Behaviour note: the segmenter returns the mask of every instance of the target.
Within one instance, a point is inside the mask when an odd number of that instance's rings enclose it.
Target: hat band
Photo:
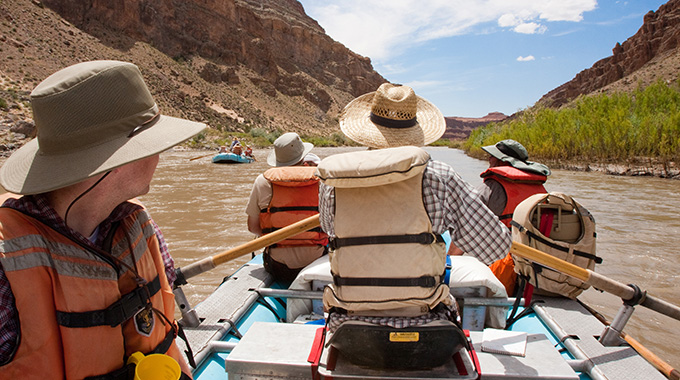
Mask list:
[[[394,128],[398,129],[405,128],[409,128],[415,126],[417,123],[417,118],[415,117],[411,119],[403,120],[395,120],[382,117],[375,114],[372,111],[370,114],[370,120],[374,123],[387,128]]]
[[[509,156],[519,160],[526,163],[526,159],[519,158],[517,152],[508,147],[504,144],[496,144],[496,148],[503,153]]]

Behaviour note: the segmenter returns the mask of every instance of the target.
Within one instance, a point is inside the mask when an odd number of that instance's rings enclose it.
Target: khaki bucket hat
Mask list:
[[[205,124],[162,115],[147,87],[137,66],[131,63],[115,61],[92,61],[72,65],[53,74],[40,83],[30,94],[37,136],[12,154],[0,169],[0,184],[8,191],[19,194],[34,194],[46,192],[64,187],[131,162],[157,154],[190,138],[205,128]]]
[[[416,95],[411,87],[386,83],[380,86],[377,91],[365,94],[351,101],[344,109],[340,116],[340,128],[346,136],[356,142],[368,147],[379,148],[395,147],[408,145],[417,146],[423,146],[434,142],[444,134],[446,126],[444,117],[436,106],[425,99]]]
[[[486,146],[482,147],[481,149],[500,160],[508,163],[514,167],[521,170],[528,171],[547,176],[551,174],[550,170],[546,165],[528,160],[529,157],[526,149],[523,145],[516,141],[511,139],[507,139],[499,142],[494,145]]]
[[[274,141],[274,151],[268,155],[267,161],[270,166],[275,166],[277,167],[294,165],[300,162],[311,150],[314,146],[313,144],[302,141],[298,134],[293,132],[289,132],[282,135]]]

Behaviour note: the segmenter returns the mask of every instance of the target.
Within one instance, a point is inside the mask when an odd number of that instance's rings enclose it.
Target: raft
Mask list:
[[[213,157],[212,160],[213,163],[224,163],[228,164],[239,163],[252,163],[254,160],[254,158],[243,155],[239,155],[232,153],[220,153]]]
[[[461,308],[462,324],[473,350],[460,352],[460,356],[448,364],[426,370],[400,370],[354,366],[320,341],[325,331],[321,298],[325,275],[322,270],[302,273],[303,283],[286,284],[275,281],[264,269],[261,255],[256,255],[250,261],[224,280],[208,297],[194,308],[179,303],[184,312],[181,321],[196,364],[192,376],[198,380],[227,379],[493,379],[638,380],[662,380],[667,378],[626,343],[606,346],[597,340],[606,327],[587,307],[576,300],[543,296],[533,298],[531,305],[520,304],[528,309],[508,330],[526,333],[525,355],[521,356],[487,352],[481,348],[490,311],[501,307],[506,311],[517,301],[513,298],[491,296],[493,292],[483,283],[472,281],[450,286]],[[178,345],[189,359],[186,343],[178,338]],[[304,310],[309,314],[291,315],[291,309]],[[323,265],[324,256],[317,261]]]

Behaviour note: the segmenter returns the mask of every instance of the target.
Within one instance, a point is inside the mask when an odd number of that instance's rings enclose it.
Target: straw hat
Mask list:
[[[302,142],[298,134],[293,132],[289,132],[282,135],[274,141],[274,151],[269,154],[267,161],[270,166],[289,166],[297,164],[304,158],[306,154],[310,152],[314,145],[310,143]]]
[[[411,87],[386,83],[380,86],[377,91],[365,94],[351,101],[344,109],[340,117],[340,126],[343,133],[349,138],[363,145],[375,148],[384,148],[410,145],[417,146],[422,146],[432,143],[441,137],[445,131],[445,120],[438,108],[425,99],[416,95]]]
[[[550,170],[546,165],[536,162],[528,161],[528,153],[525,147],[517,141],[511,139],[507,139],[499,142],[494,145],[486,146],[481,148],[489,154],[504,162],[508,163],[514,167],[521,170],[528,171],[547,176],[551,174]]]
[[[162,115],[150,93],[137,66],[130,63],[114,61],[93,61],[73,65],[54,73],[39,84],[31,93],[31,103],[38,136],[13,153],[0,169],[0,184],[8,191],[20,194],[33,194],[46,192],[64,187],[131,162],[157,154],[190,138],[205,128],[205,124]]]

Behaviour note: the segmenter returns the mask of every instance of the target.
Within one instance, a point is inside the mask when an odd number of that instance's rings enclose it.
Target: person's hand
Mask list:
[[[453,256],[460,256],[464,254],[464,252],[459,248],[452,243],[451,243],[448,251],[447,254]]]

